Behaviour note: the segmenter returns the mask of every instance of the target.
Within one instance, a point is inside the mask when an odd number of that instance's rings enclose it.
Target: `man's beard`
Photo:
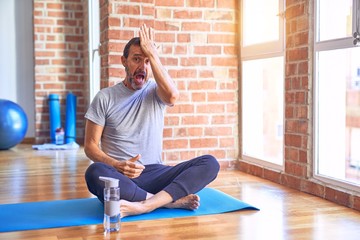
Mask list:
[[[135,71],[134,74],[131,74],[128,68],[125,68],[126,73],[128,77],[129,78],[127,78],[130,85],[133,89],[137,90],[141,89],[146,82],[146,72],[141,70]]]

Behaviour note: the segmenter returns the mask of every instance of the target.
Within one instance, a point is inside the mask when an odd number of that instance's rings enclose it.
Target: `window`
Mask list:
[[[243,159],[255,162],[259,162],[263,165],[271,165],[272,167],[279,168],[283,165],[283,139],[284,117],[284,30],[283,12],[284,3],[280,0],[242,0],[242,27],[241,44],[242,82],[241,91],[242,100],[242,155]]]
[[[360,19],[360,0],[316,0],[316,19],[315,32],[316,36],[314,48],[315,64],[315,92],[314,96],[315,122],[315,175],[327,181],[331,181],[337,184],[356,185],[360,185],[360,48],[355,46],[358,41],[354,37],[354,32],[359,32]]]

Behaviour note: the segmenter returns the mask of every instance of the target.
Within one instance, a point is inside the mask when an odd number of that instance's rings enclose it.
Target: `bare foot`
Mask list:
[[[158,201],[154,199],[151,201],[156,203],[157,206],[150,204],[148,199],[144,201],[138,202],[130,202],[125,200],[121,200],[120,203],[120,207],[121,217],[124,217],[132,215],[139,215],[141,214],[150,212],[157,208],[162,206],[166,208],[180,208],[184,209],[193,210],[197,209],[200,205],[200,197],[194,194],[189,195],[177,200],[177,201],[173,202],[163,205]],[[151,200],[152,198],[150,198],[150,202]]]
[[[197,209],[200,205],[200,198],[198,195],[194,194],[190,194],[190,195],[184,197],[176,201],[165,205],[164,207],[169,208],[180,208],[184,209],[193,210]]]
[[[144,202],[130,202],[125,200],[121,200],[120,203],[120,207],[121,217],[124,217],[132,215],[137,215],[142,214],[148,212],[143,203]]]

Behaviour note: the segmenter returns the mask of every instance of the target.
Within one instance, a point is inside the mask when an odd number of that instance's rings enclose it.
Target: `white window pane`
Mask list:
[[[247,61],[243,61],[242,72],[242,103],[243,108],[242,112],[243,150],[243,155],[254,158],[270,162],[275,164],[282,165],[283,161],[283,106],[284,99],[283,94],[284,86],[283,82],[284,76],[284,57],[275,57],[273,58],[263,59]]]
[[[317,160],[318,164],[317,174],[353,183],[360,183],[360,174],[358,165],[360,153],[359,131],[360,125],[360,48],[351,48],[349,49],[343,49],[319,52],[317,65],[318,73],[317,84],[317,96],[316,103],[318,104],[317,113]]]
[[[279,41],[279,10],[279,0],[244,0],[243,3],[243,39],[243,45],[244,47],[268,42]]]
[[[352,30],[352,6],[353,0],[318,0],[318,25],[317,29],[319,29],[317,41],[323,41],[348,37],[351,37],[353,33]]]

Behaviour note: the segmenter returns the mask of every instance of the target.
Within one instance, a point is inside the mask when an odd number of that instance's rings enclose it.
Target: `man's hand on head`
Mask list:
[[[145,168],[143,165],[136,163],[141,157],[141,155],[139,154],[134,157],[126,161],[118,161],[114,166],[117,170],[126,176],[130,178],[135,178],[139,176]]]
[[[144,54],[149,60],[151,67],[152,73],[157,85],[156,91],[160,99],[166,104],[170,106],[174,105],[179,96],[179,93],[174,82],[169,74],[165,68],[162,64],[159,56],[157,51],[157,47],[154,41],[154,32],[152,28],[148,28],[145,24],[140,27],[140,33],[139,31],[140,39],[140,45],[141,49]]]
[[[154,31],[151,27],[147,27],[146,24],[143,24],[140,28],[139,34],[140,40],[140,46],[145,55],[149,57],[150,56],[156,54],[157,54],[157,47],[154,41]]]

